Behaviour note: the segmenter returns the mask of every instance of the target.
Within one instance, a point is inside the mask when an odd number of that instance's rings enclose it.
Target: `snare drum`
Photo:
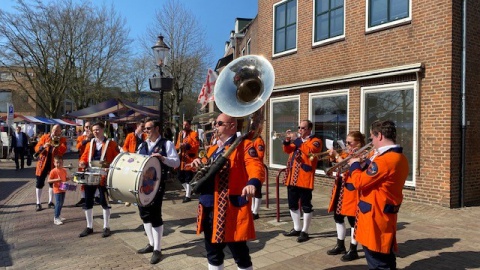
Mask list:
[[[77,184],[94,185],[99,185],[102,175],[106,175],[106,172],[101,168],[88,168],[88,171],[82,172],[76,172],[73,174],[74,178],[74,182],[79,183]]]
[[[110,196],[115,200],[125,202],[136,203],[141,206],[147,206],[152,203],[160,186],[161,176],[161,163],[157,158],[133,153],[124,152],[119,154],[112,163],[108,175],[108,185],[110,189]]]

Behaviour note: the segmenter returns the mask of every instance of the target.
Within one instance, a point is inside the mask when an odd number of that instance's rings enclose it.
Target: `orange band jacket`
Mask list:
[[[185,165],[193,162],[194,159],[197,158],[200,144],[199,138],[197,132],[192,130],[181,132],[180,131],[175,148],[179,154],[180,161],[180,165],[179,170],[193,170],[193,167],[186,167]],[[183,143],[186,144],[184,147],[179,146]]]
[[[403,155],[401,147],[395,146],[375,156],[366,169],[362,170],[359,162],[351,163],[350,170],[351,180],[357,190],[359,190],[359,200],[358,207],[359,211],[357,221],[356,240],[370,250],[386,254],[390,253],[392,247],[397,251],[396,233],[397,219],[397,214],[403,199],[403,195],[402,191],[409,172],[409,167],[407,158]]]
[[[57,155],[62,156],[66,153],[67,149],[67,142],[66,138],[62,137],[61,136],[59,146],[55,147],[51,145],[52,141],[51,134],[45,134],[39,140],[35,147],[35,152],[41,152],[38,158],[38,161],[36,167],[36,176],[40,176],[45,168],[49,171],[54,167],[53,162],[54,162],[53,157],[51,160],[50,164],[46,164],[47,160],[47,155],[51,154],[52,157]],[[43,146],[47,143],[50,143],[50,146],[46,147]]]

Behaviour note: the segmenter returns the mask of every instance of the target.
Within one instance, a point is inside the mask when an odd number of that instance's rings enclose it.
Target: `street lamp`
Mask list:
[[[159,71],[159,75],[158,77],[154,74],[152,78],[149,79],[150,87],[151,91],[159,91],[160,95],[159,106],[159,121],[163,131],[163,96],[164,92],[172,91],[173,79],[171,78],[164,78],[162,68],[166,61],[166,57],[168,56],[170,49],[163,40],[164,36],[160,35],[156,43],[152,48],[155,57],[156,63],[157,68],[158,67]]]

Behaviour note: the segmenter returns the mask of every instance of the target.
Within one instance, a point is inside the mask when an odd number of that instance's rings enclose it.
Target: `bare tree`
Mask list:
[[[114,75],[121,69],[128,52],[127,47],[130,42],[128,38],[128,30],[124,29],[125,21],[118,16],[113,7],[97,9],[88,2],[74,4],[71,0],[46,3],[40,0],[33,1],[17,0],[16,13],[0,12],[0,63],[21,75],[15,76],[15,80],[21,89],[50,117],[58,116],[63,100],[67,97],[74,101],[78,109],[88,106],[90,102],[101,100],[108,88],[119,84]]]
[[[155,21],[147,31],[149,42],[144,42],[145,47],[151,47],[156,40],[156,38],[160,33],[165,37],[165,41],[171,49],[170,54],[170,58],[164,70],[174,78],[173,92],[169,95],[164,95],[164,104],[169,112],[170,122],[176,122],[171,116],[180,114],[181,103],[185,101],[184,96],[195,96],[195,99],[192,98],[188,99],[189,103],[184,105],[185,109],[195,107],[195,103],[191,101],[196,99],[207,69],[207,63],[211,57],[211,50],[206,44],[205,30],[201,26],[196,17],[177,0],[167,0],[161,10],[157,10]],[[187,115],[188,118],[193,117],[193,112],[185,110],[192,115]]]

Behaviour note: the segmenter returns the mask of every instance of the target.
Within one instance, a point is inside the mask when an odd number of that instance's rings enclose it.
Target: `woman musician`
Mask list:
[[[192,163],[194,159],[198,158],[198,154],[200,143],[198,133],[192,130],[191,129],[191,121],[186,119],[183,123],[183,131],[178,135],[177,142],[175,147],[178,153],[180,160],[180,165],[179,169],[178,178],[185,190],[185,197],[182,202],[185,203],[191,201],[191,192],[192,192],[190,184],[189,184],[192,179],[194,175],[194,168],[186,165]]]
[[[348,171],[343,173],[338,171],[335,178],[335,183],[333,187],[331,199],[329,205],[328,212],[334,212],[334,220],[336,225],[337,237],[337,245],[332,249],[327,251],[328,255],[344,254],[341,258],[342,261],[351,261],[359,258],[357,251],[357,241],[353,238],[354,234],[355,214],[357,206],[358,196],[358,192],[354,187],[353,183],[349,183]],[[347,135],[346,142],[347,151],[343,151],[340,155],[333,149],[329,150],[330,161],[337,163],[342,161],[357,150],[365,145],[365,137],[360,131],[352,131]],[[351,228],[351,239],[350,250],[346,252],[345,242],[346,234],[345,218],[346,216]]]

